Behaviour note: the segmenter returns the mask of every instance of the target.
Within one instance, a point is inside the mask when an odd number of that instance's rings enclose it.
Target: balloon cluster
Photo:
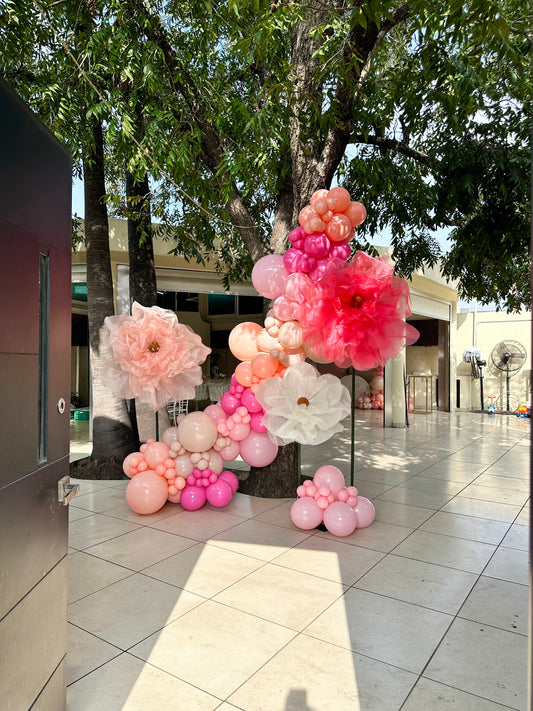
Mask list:
[[[383,368],[379,365],[375,370],[369,385],[370,390],[364,393],[356,399],[356,406],[360,409],[383,409],[384,398],[383,393],[383,387],[384,383],[383,376]]]
[[[324,465],[317,470],[312,480],[306,480],[297,490],[298,497],[291,507],[290,516],[293,523],[299,528],[309,530],[323,524],[329,532],[336,536],[341,537],[347,536],[354,532],[356,528],[363,528],[371,524],[375,516],[375,510],[373,505],[367,498],[358,495],[356,487],[345,487],[344,475],[337,467],[330,465]]]

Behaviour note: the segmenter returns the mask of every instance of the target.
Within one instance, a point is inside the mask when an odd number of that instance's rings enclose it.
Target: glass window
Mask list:
[[[240,295],[238,298],[238,315],[258,314],[262,314],[263,310],[263,301],[262,297],[250,296],[246,296]]]
[[[157,290],[157,299],[156,303],[158,307],[175,311],[176,309],[176,293],[173,291],[161,291]]]
[[[210,316],[217,315],[231,315],[235,314],[235,296],[224,294],[208,294],[208,313]]]
[[[199,297],[198,293],[190,292],[179,292],[176,294],[177,300],[177,311],[188,312],[198,312],[198,305]]]
[[[87,302],[87,284],[82,282],[76,282],[72,283],[71,292],[71,296],[72,300]]]

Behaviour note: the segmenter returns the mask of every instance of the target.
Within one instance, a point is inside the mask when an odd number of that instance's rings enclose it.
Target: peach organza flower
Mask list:
[[[304,340],[313,351],[326,360],[335,362],[339,367],[347,367],[351,365],[358,370],[367,370],[379,365],[384,365],[388,359],[396,355],[403,346],[413,344],[417,339],[420,332],[404,321],[411,313],[409,302],[409,289],[406,281],[394,275],[394,267],[385,260],[374,258],[359,250],[348,265],[333,260],[322,280],[306,290],[305,297],[299,316]]]
[[[149,404],[155,412],[171,400],[193,399],[195,395],[195,386],[202,384],[202,373],[200,365],[211,351],[188,326],[179,323],[176,315],[171,311],[154,306],[148,308],[134,302],[132,306],[132,315],[107,316],[105,323],[109,331],[114,360],[109,365],[104,377],[106,383],[118,397],[138,399]]]

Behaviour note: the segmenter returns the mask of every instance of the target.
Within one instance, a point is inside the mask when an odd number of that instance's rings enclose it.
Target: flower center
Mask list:
[[[158,352],[160,349],[160,345],[157,341],[153,341],[148,344],[148,350],[153,353]]]
[[[362,297],[358,295],[354,295],[351,300],[351,306],[358,309],[362,307],[364,301]]]
[[[297,403],[299,405],[305,405],[308,407],[310,403],[309,404],[309,400],[305,397],[301,396],[303,397],[298,398]]]

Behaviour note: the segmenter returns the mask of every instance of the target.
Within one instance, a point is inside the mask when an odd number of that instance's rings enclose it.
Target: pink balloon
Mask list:
[[[301,248],[303,245],[304,240],[307,235],[303,227],[299,226],[298,227],[290,231],[288,235],[288,238],[291,244],[296,247]]]
[[[219,475],[219,480],[223,480],[229,484],[233,493],[236,493],[239,483],[238,477],[232,472],[227,470],[223,470]]]
[[[220,401],[220,405],[224,412],[231,416],[235,412],[236,408],[240,406],[240,400],[233,395],[228,391],[222,395]]]
[[[340,259],[345,262],[349,257],[351,253],[351,248],[348,242],[342,242],[334,245],[331,249],[329,257],[334,258]]]
[[[163,463],[169,456],[169,445],[163,442],[158,442],[156,441],[149,444],[147,444],[143,454],[150,468],[155,470],[158,465]]]
[[[170,447],[175,442],[179,442],[178,435],[178,430],[177,426],[173,426],[166,429],[163,433],[162,437],[162,441]]]
[[[231,485],[227,482],[219,478],[216,482],[212,483],[207,487],[206,492],[207,501],[212,505],[216,507],[225,507],[231,500],[233,493]]]
[[[222,418],[226,419],[226,413],[220,405],[215,404],[211,404],[204,409],[204,413],[210,416],[215,422]]]
[[[253,268],[251,277],[254,288],[263,296],[270,299],[274,299],[283,292],[288,273],[284,265],[283,255],[272,254],[259,259]]]
[[[212,449],[209,452],[210,456],[209,463],[209,469],[216,474],[220,474],[224,467],[223,459],[219,453]]]
[[[338,501],[329,505],[324,512],[324,524],[329,532],[336,536],[342,537],[347,536],[354,532],[358,524],[358,517],[354,510],[347,504],[340,501]]]
[[[241,398],[241,402],[243,406],[247,409],[250,414],[256,413],[262,411],[262,407],[251,390],[247,388],[242,394]]]
[[[192,462],[189,454],[184,454],[176,457],[174,461],[177,474],[185,478],[193,472],[194,466]]]
[[[301,262],[303,255],[301,251],[294,247],[290,247],[285,253],[283,257],[285,267],[288,273],[293,273],[301,271],[305,271],[301,267]]]
[[[194,511],[203,507],[206,501],[206,494],[205,487],[192,486],[188,485],[181,491],[181,496],[180,503],[185,510]]]
[[[325,258],[327,259],[322,259],[317,262],[316,268],[309,272],[309,277],[315,281],[318,281],[323,278],[327,270],[327,268],[330,262],[330,258]]]
[[[329,254],[331,244],[325,233],[315,233],[306,237],[304,245],[304,249],[307,254],[317,259],[321,259]]]
[[[309,497],[304,497],[296,500],[292,505],[290,511],[290,517],[295,526],[304,530],[310,530],[317,527],[323,521],[323,512],[318,506],[315,500]]]
[[[267,430],[263,423],[263,416],[264,412],[259,412],[251,414],[250,426],[253,431],[258,432],[267,432]]]
[[[143,454],[138,452],[134,452],[126,456],[123,462],[123,470],[126,475],[131,478],[132,476],[130,468],[133,464],[136,468],[138,462],[143,458]]]
[[[213,419],[208,415],[202,412],[192,412],[184,417],[178,426],[178,434],[179,440],[185,449],[191,452],[201,452],[206,451],[211,448],[216,441],[218,436],[217,426]]]
[[[240,443],[232,440],[230,445],[226,446],[218,452],[224,461],[231,461],[235,459],[239,456],[240,452]]]
[[[172,503],[178,504],[180,503],[181,495],[181,490],[174,494],[169,494],[168,499],[168,501]]]
[[[339,491],[345,487],[344,475],[340,469],[332,465],[322,465],[316,472],[313,478],[314,483],[317,487],[328,486],[332,494],[336,496]]]
[[[375,515],[375,508],[371,501],[364,497],[358,495],[357,504],[354,509],[357,516],[358,526],[360,528],[366,527],[374,521]]]
[[[126,500],[130,508],[136,513],[146,515],[154,513],[162,508],[168,497],[168,486],[165,478],[160,476],[151,470],[146,470],[139,473],[131,479],[126,488]]]
[[[231,431],[231,437],[235,442],[240,442],[246,438],[250,433],[250,424],[241,422],[235,424]]]
[[[347,216],[343,214],[335,214],[328,223],[325,229],[326,234],[332,242],[341,242],[346,240],[350,234],[352,229],[351,223]]]
[[[275,299],[272,308],[275,317],[281,321],[288,321],[292,319],[293,308],[291,304],[283,294]],[[271,346],[274,347],[274,344]],[[274,341],[277,339],[273,339]]]
[[[245,439],[240,442],[240,454],[243,460],[251,466],[258,467],[263,467],[273,462],[278,452],[278,445],[269,438],[268,434],[252,431]]]

